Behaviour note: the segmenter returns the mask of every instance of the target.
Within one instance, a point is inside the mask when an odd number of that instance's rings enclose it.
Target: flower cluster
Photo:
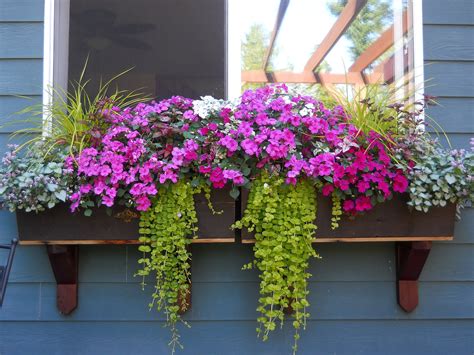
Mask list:
[[[200,100],[193,100],[177,96],[157,102],[142,103],[126,108],[108,106],[101,109],[101,129],[93,130],[94,136],[87,147],[64,161],[65,167],[74,179],[74,191],[67,196],[72,203],[71,209],[86,208],[103,205],[110,207],[119,204],[145,211],[149,208],[161,185],[174,184],[184,178],[194,181],[195,185],[206,183],[214,189],[232,185],[231,196],[238,196],[238,186],[248,187],[263,172],[284,177],[285,184],[295,185],[301,180],[314,181],[323,195],[339,201],[341,210],[348,214],[356,214],[370,210],[376,204],[391,198],[393,194],[407,192],[410,183],[412,194],[412,206],[425,210],[430,206],[419,202],[425,170],[441,170],[449,164],[456,174],[448,173],[465,184],[446,198],[433,197],[431,205],[441,205],[441,201],[458,201],[468,199],[465,192],[470,182],[466,179],[469,169],[453,167],[470,160],[470,153],[458,152],[450,155],[442,151],[433,152],[437,148],[420,127],[419,114],[423,108],[410,113],[397,105],[398,118],[401,122],[398,136],[390,138],[370,130],[361,130],[340,105],[329,109],[312,97],[290,93],[284,85],[248,90],[237,100],[233,102],[204,97]],[[432,159],[423,161],[425,155],[430,155]],[[9,184],[4,173],[4,187]],[[429,180],[434,187],[439,182]],[[436,172],[426,176],[437,176]]]
[[[149,209],[150,198],[157,194],[157,184],[176,183],[186,175],[202,178],[215,188],[222,188],[227,184],[238,186],[249,184],[262,170],[285,176],[286,183],[295,185],[301,179],[310,179],[323,182],[322,192],[326,197],[336,191],[343,204],[343,210],[348,213],[362,212],[391,197],[393,192],[405,192],[409,184],[404,172],[396,167],[376,133],[365,134],[353,126],[341,106],[330,110],[312,97],[289,94],[287,88],[283,85],[246,91],[237,104],[208,98],[195,101],[178,97],[122,110],[115,108],[103,113],[110,125],[98,143],[82,151],[76,159],[80,187],[71,197],[73,210],[82,205],[89,206],[96,197],[99,205],[113,206],[117,201],[131,205],[142,211]]]

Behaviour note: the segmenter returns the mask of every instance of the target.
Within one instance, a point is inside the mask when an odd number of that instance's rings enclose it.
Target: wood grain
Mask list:
[[[54,244],[138,244],[138,213],[135,218],[127,222],[117,217],[124,213],[124,207],[119,207],[112,209],[112,216],[107,215],[105,208],[98,208],[94,210],[92,216],[86,217],[81,212],[71,213],[67,205],[63,204],[37,214],[18,211],[17,216],[18,233],[21,245]],[[229,195],[228,189],[211,191],[211,199],[214,209],[221,214],[213,214],[209,208],[207,201],[203,195],[196,195],[195,204],[198,220],[198,238],[192,241],[200,240],[199,243],[224,242],[233,242],[235,238],[235,233],[230,227],[235,221],[235,202]]]
[[[452,240],[454,235],[455,205],[449,205],[444,208],[433,208],[427,213],[410,211],[407,205],[407,195],[395,195],[393,199],[377,205],[366,214],[354,217],[343,215],[336,230],[331,230],[331,200],[320,195],[317,200],[318,209],[316,222],[317,228],[315,242],[371,242],[414,241],[443,240]],[[244,229],[242,233],[242,242],[251,242],[255,238]],[[244,212],[248,195],[248,191],[243,191],[242,196],[243,200],[242,207]]]

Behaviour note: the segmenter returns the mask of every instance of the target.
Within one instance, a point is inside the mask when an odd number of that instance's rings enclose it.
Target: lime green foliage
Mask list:
[[[308,314],[307,309],[309,305],[307,298],[307,280],[311,276],[307,271],[310,257],[318,257],[311,244],[316,230],[314,223],[316,216],[316,194],[314,186],[308,181],[301,181],[296,186],[284,184],[283,178],[276,176],[261,175],[253,184],[250,191],[247,206],[242,220],[236,223],[235,228],[246,227],[249,231],[254,232],[256,242],[254,247],[255,259],[254,263],[245,265],[244,269],[251,268],[254,264],[260,271],[260,296],[257,310],[260,314],[257,320],[260,326],[257,330],[258,335],[267,340],[270,332],[276,328],[278,320],[282,326],[284,319],[284,310],[290,307],[293,311],[293,326],[295,330],[293,351],[296,352],[300,329],[305,329]]]
[[[41,104],[32,105],[17,113],[28,117],[25,121],[30,127],[16,131],[14,135],[35,135],[20,147],[29,146],[38,141],[42,141],[48,153],[58,145],[67,145],[71,156],[76,152],[81,152],[84,147],[88,146],[91,140],[99,138],[106,126],[103,113],[114,107],[124,108],[150,99],[141,92],[121,90],[112,87],[115,80],[129,72],[130,69],[118,74],[105,83],[100,81],[98,90],[95,96],[90,96],[88,88],[89,80],[84,80],[85,70],[85,66],[78,81],[70,83],[71,90],[67,92],[63,89],[50,88],[50,95],[54,98],[48,106]]]
[[[341,218],[342,212],[341,203],[341,199],[337,194],[336,192],[333,192],[331,198],[332,196],[332,210],[331,227],[333,231],[339,227],[339,222]]]
[[[188,324],[182,320],[179,311],[187,309],[186,298],[190,291],[190,267],[191,254],[188,247],[197,230],[197,219],[193,197],[196,191],[189,182],[181,181],[176,184],[160,187],[156,200],[151,208],[141,214],[139,239],[142,244],[138,249],[143,252],[143,257],[138,261],[143,267],[137,274],[145,278],[151,274],[156,275],[156,280],[150,308],[154,307],[165,313],[168,325],[172,332],[170,346],[174,354],[176,346],[182,347],[179,341],[179,335],[176,324],[181,321],[186,325]]]

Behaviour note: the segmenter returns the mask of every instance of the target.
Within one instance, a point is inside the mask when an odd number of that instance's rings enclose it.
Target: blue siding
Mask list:
[[[395,301],[395,264],[393,243],[355,244],[326,244],[316,246],[324,259],[311,264],[311,318],[300,342],[300,354],[472,354],[474,350],[474,209],[466,209],[456,228],[454,241],[435,244],[420,279],[420,305],[413,313],[407,314],[400,310]],[[149,292],[142,292],[135,275],[138,253],[135,246],[81,246],[80,251],[80,277],[79,308],[70,316],[62,316],[56,311],[54,278],[43,247],[18,247],[4,306],[0,311],[0,354],[168,354],[168,330],[162,327],[163,319],[158,313],[147,309]],[[193,328],[182,330],[183,354],[289,354],[293,331],[287,327],[271,336],[270,341],[263,343],[255,337],[255,310],[258,293],[258,275],[252,271],[240,271],[241,265],[252,259],[251,245],[193,245],[193,308],[186,316]],[[474,131],[474,54],[472,37],[474,30],[474,6],[472,0],[424,0],[426,79],[432,78],[427,92],[438,96],[442,106],[430,109],[428,113],[444,127],[453,145],[466,147]],[[11,95],[34,95],[35,100],[41,100],[42,42],[40,32],[42,27],[43,9],[42,0],[0,0],[0,152],[5,150],[7,133],[20,126],[2,126],[28,101]],[[5,242],[16,235],[15,217],[7,212],[0,212],[0,242]],[[0,258],[6,254],[0,251]]]

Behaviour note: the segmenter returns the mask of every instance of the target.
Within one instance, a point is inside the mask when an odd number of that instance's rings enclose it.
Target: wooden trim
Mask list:
[[[317,83],[325,85],[328,84],[357,84],[365,82],[359,72],[349,72],[346,74],[322,73],[315,73],[308,71],[298,73],[282,71],[268,73],[262,70],[251,70],[249,71],[243,71],[241,75],[242,82],[261,83],[265,83],[269,82],[278,83]],[[380,75],[368,75],[365,80],[370,83],[376,83]]]
[[[347,238],[343,237],[339,238],[315,238],[312,243],[321,243],[344,242],[386,242],[409,241],[449,241],[455,238],[452,236],[437,236],[435,237],[375,237],[359,238],[361,237],[353,238]],[[242,242],[244,244],[250,244],[255,243],[255,239],[243,239]]]
[[[54,245],[46,245],[47,251],[50,262],[57,285],[57,294],[56,292],[57,307],[60,312],[65,315],[69,315],[77,308],[78,302],[78,269],[79,247],[70,245],[66,246]]]
[[[394,43],[394,26],[392,25],[384,32],[380,36],[380,37],[371,44],[354,62],[349,69],[349,72],[361,72],[365,69],[378,58],[390,48]],[[406,34],[408,30],[407,19],[408,15],[406,10],[402,14],[403,28],[403,34]]]
[[[129,240],[59,240],[41,241],[33,240],[23,241],[19,241],[19,245],[102,245],[106,244],[121,245],[132,245],[141,244],[138,240],[131,239]],[[204,238],[202,239],[193,239],[192,242],[194,244],[219,243],[234,243],[236,238]]]
[[[432,245],[431,241],[425,242],[400,242],[395,244],[396,260],[397,296],[398,305],[406,312],[412,312],[417,306],[419,302],[418,284],[418,280],[427,259],[430,253]]]
[[[368,0],[349,0],[338,18],[323,40],[319,45],[316,50],[310,58],[305,66],[305,71],[314,72],[321,63],[347,29],[357,16],[361,10],[366,4]]]

